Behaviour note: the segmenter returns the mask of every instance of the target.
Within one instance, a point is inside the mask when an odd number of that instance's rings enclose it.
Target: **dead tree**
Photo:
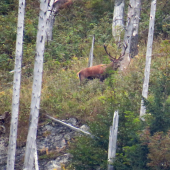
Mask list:
[[[25,4],[25,0],[19,0],[18,13],[17,35],[16,45],[15,60],[14,76],[13,85],[13,89],[12,108],[12,112],[10,129],[9,144],[8,149],[7,166],[7,170],[12,170],[14,169],[15,157],[16,147],[17,133],[18,121],[19,105],[20,91],[21,73],[22,58],[23,44],[23,38],[24,22]]]
[[[113,119],[113,123],[111,127],[110,128],[109,142],[108,153],[108,170],[114,170],[113,164],[116,156],[116,148],[117,144],[116,146],[117,141],[118,125],[119,118],[118,111],[115,111]]]
[[[148,94],[149,81],[150,71],[151,60],[152,52],[152,48],[154,32],[155,12],[156,14],[156,0],[152,0],[151,4],[150,19],[149,26],[148,41],[147,45],[146,60],[144,76],[144,81],[143,85],[142,96],[145,98],[147,98]],[[144,120],[143,116],[145,115],[146,110],[145,108],[143,98],[141,101],[140,116],[142,120]]]
[[[33,163],[35,158],[36,146],[36,139],[38,122],[39,112],[40,103],[41,89],[42,83],[43,63],[43,58],[45,46],[46,28],[47,12],[47,8],[48,4],[47,1],[41,0],[40,3],[40,8],[39,19],[37,36],[36,45],[36,53],[34,67],[34,75],[33,80],[32,95],[31,106],[30,117],[30,121],[28,134],[27,138],[26,149],[24,164],[24,170],[32,170],[33,168]]]
[[[127,68],[131,60],[134,56],[138,54],[138,36],[139,20],[140,16],[141,0],[130,0],[128,8],[128,12],[126,26],[125,30],[124,41],[127,45],[127,50],[126,48],[125,54],[122,61],[121,62],[120,70],[123,70]],[[123,48],[122,52],[124,50]]]
[[[115,0],[114,10],[113,15],[112,32],[112,34],[117,44],[119,45],[120,41],[120,38],[122,33],[124,29],[124,0]]]
[[[95,35],[93,35],[92,44],[90,51],[89,58],[88,67],[94,66],[93,65],[93,53],[95,40]]]
[[[53,37],[52,34],[53,27],[55,20],[56,15],[60,9],[65,8],[69,6],[73,3],[73,0],[49,0],[48,8],[47,17],[47,30],[46,32],[47,36],[46,34],[47,41],[51,41]]]

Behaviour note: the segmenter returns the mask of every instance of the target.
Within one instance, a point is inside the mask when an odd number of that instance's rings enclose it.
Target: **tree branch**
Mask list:
[[[71,129],[77,132],[87,135],[89,135],[93,138],[95,137],[90,133],[79,128],[73,126],[62,121],[52,117],[46,114],[44,114],[46,117],[50,119],[63,125],[70,128]]]

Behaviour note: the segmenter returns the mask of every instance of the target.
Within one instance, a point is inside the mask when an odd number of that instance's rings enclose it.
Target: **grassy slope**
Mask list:
[[[102,84],[98,80],[92,81],[83,86],[79,86],[79,81],[76,76],[76,73],[81,69],[87,66],[87,60],[91,43],[91,36],[95,33],[96,41],[94,55],[95,55],[94,64],[103,63],[101,62],[109,63],[108,57],[105,53],[103,47],[103,43],[108,43],[112,45],[112,53],[118,55],[119,53],[112,39],[111,31],[112,13],[112,8],[111,1],[107,2],[103,1],[82,1],[84,0],[73,3],[75,4],[68,8],[64,9],[56,16],[56,20],[54,28],[54,38],[52,43],[47,45],[45,54],[45,58],[41,104],[41,111],[49,114],[55,117],[65,119],[69,117],[77,117],[82,123],[92,121],[96,118],[97,114],[107,114],[108,108],[111,104],[114,110],[121,103],[123,103],[124,97],[129,98],[129,102],[133,103],[133,107],[129,108],[127,105],[128,110],[135,112],[137,117],[139,114],[139,110],[140,104],[145,55],[146,52],[145,47],[146,45],[142,43],[145,38],[140,42],[139,51],[139,55],[133,61],[128,69],[125,73],[116,74],[109,80]],[[28,118],[30,110],[30,106],[32,82],[32,75],[34,56],[35,43],[38,13],[38,2],[29,0],[27,3],[25,25],[25,37],[23,64],[25,67],[22,72],[22,82],[21,89],[19,135],[19,140],[21,144],[25,139],[26,129],[27,131]],[[10,62],[4,62],[6,66],[2,64],[3,68],[0,73],[0,115],[7,111],[11,111],[12,82],[13,76],[7,72],[12,69],[14,59],[15,39],[15,35],[11,34],[16,28],[16,18],[7,33],[5,29],[0,30],[9,36],[14,36],[14,38],[8,37],[1,49],[2,56],[9,54],[7,58]],[[165,67],[165,58],[156,58],[152,60],[152,65],[151,84],[154,83],[154,79],[158,73],[159,75],[158,68]],[[13,11],[9,12],[5,20],[1,15],[1,19],[5,25],[6,22],[12,22],[10,18],[16,15],[17,6],[15,6]],[[155,54],[162,50],[160,46],[158,46],[159,40],[155,40],[153,50]],[[33,14],[37,17],[33,18]]]

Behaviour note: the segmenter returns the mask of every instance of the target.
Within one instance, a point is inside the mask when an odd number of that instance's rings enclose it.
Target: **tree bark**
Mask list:
[[[124,29],[124,0],[115,0],[115,3],[113,17],[112,30],[112,34],[117,44],[121,41],[120,40],[121,34]]]
[[[90,133],[87,131],[85,131],[79,128],[75,127],[60,120],[54,118],[50,116],[45,114],[46,117],[50,119],[63,125],[77,132],[87,135],[89,135],[93,138],[95,137]]]
[[[147,46],[146,59],[145,69],[144,78],[143,88],[142,92],[142,96],[145,98],[147,98],[148,94],[149,81],[150,71],[151,60],[152,52],[152,48],[154,32],[155,12],[156,14],[156,0],[152,0],[151,4],[150,19],[149,27],[148,40]],[[146,109],[144,105],[144,102],[142,98],[141,102],[140,117],[143,121],[144,120],[143,116],[145,115]]]
[[[33,79],[32,96],[31,104],[30,121],[29,129],[28,133],[26,147],[26,151],[25,155],[24,166],[25,170],[32,170],[33,166],[34,158],[35,160],[34,156],[36,149],[36,139],[38,122],[39,112],[40,103],[41,89],[42,82],[43,64],[43,59],[45,44],[46,30],[47,10],[48,2],[43,0],[41,0],[40,3],[40,10],[39,19],[37,36],[36,47],[36,52],[34,68],[34,75]]]
[[[49,4],[48,4],[47,19],[46,35],[46,37],[47,41],[51,41],[53,37],[52,36],[52,32],[55,19],[55,10],[56,10],[53,5],[54,4],[54,0],[50,0]]]
[[[89,58],[88,67],[94,66],[93,65],[93,52],[95,39],[95,35],[93,35],[92,44],[90,51]]]
[[[140,16],[141,4],[141,0],[130,0],[128,8],[128,13],[126,27],[124,39],[125,44],[127,45],[127,50],[126,48],[125,54],[122,61],[121,62],[120,70],[123,70],[127,68],[131,60],[134,56],[138,54],[138,34],[139,22]],[[122,52],[124,50],[123,48]]]
[[[132,36],[131,45],[130,49],[131,48],[130,50],[131,54],[131,58],[135,57],[138,53],[138,37],[139,23],[141,11],[141,0],[136,0],[135,3],[134,15],[135,15],[133,20],[134,24],[133,22]]]
[[[70,0],[50,0],[48,7],[47,18],[47,32],[46,30],[47,38],[46,36],[47,40],[47,41],[51,41],[53,38],[52,32],[53,30],[53,26],[55,21],[55,17],[56,13],[60,10],[59,9],[72,3],[72,1]]]
[[[108,155],[108,170],[114,170],[114,166],[113,165],[116,154],[116,148],[117,138],[118,128],[118,124],[119,118],[118,111],[115,111],[113,119],[113,123],[111,127],[110,128],[109,142]]]
[[[35,156],[34,154],[35,160],[35,170],[39,170],[38,160],[37,147],[35,142],[35,154],[34,152]]]
[[[7,165],[7,170],[12,170],[14,169],[15,157],[16,147],[17,133],[18,121],[19,105],[20,91],[21,73],[22,58],[23,46],[23,38],[24,22],[25,4],[25,0],[19,0],[18,16],[17,33],[16,47],[15,58],[15,66],[14,70],[15,70],[14,74],[13,87],[12,109],[12,113],[10,129],[10,133],[8,150]]]

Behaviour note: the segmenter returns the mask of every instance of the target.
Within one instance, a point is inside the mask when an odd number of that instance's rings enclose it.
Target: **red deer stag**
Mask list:
[[[127,48],[127,44],[126,47],[124,44],[124,53],[117,59],[111,56],[110,53],[107,52],[107,47],[108,46],[104,45],[104,48],[107,54],[109,55],[110,59],[112,62],[108,64],[102,64],[90,67],[83,69],[79,72],[77,74],[80,80],[80,83],[86,80],[91,80],[97,78],[101,80],[99,81],[102,81],[108,77],[109,75],[109,70],[113,70],[116,71],[120,66],[120,62],[123,58],[122,57],[124,56],[126,48]]]
[[[54,0],[53,8],[54,7],[55,9],[56,7],[58,12],[58,9],[62,9],[69,7],[71,7],[69,6],[73,4],[73,0]],[[47,1],[50,2],[50,0]]]

